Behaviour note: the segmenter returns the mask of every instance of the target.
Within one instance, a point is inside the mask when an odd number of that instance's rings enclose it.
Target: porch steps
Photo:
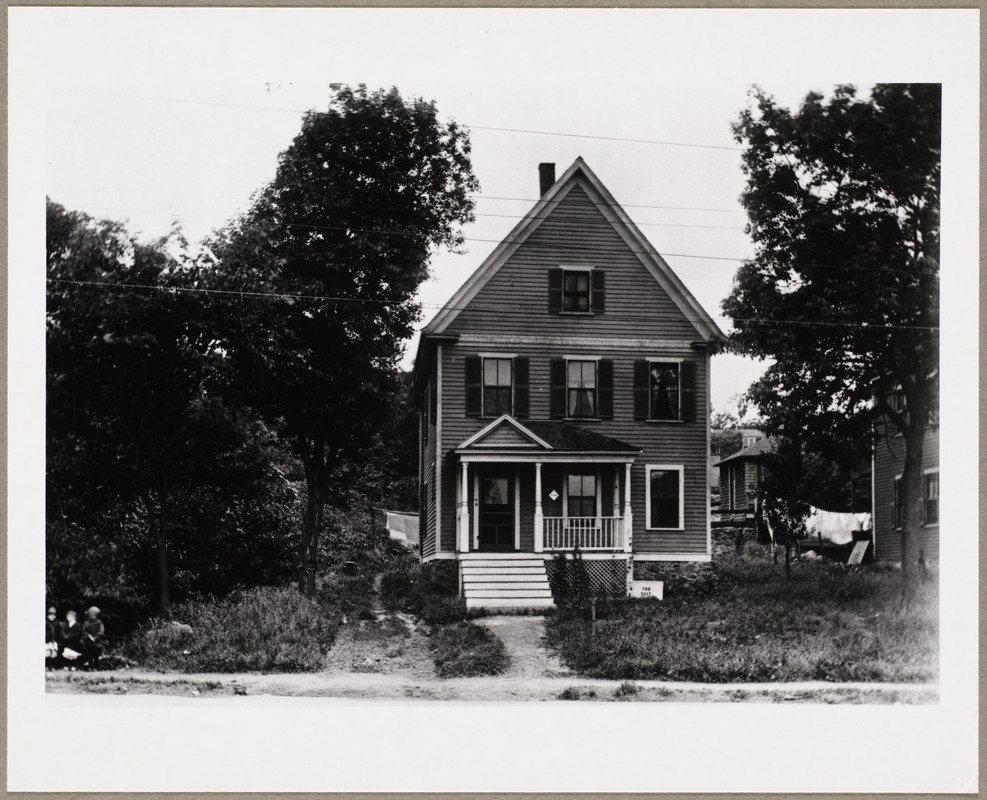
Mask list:
[[[546,608],[554,605],[545,567],[544,561],[540,559],[511,559],[502,557],[464,560],[461,564],[464,596],[468,608],[492,608],[496,607],[531,608]]]

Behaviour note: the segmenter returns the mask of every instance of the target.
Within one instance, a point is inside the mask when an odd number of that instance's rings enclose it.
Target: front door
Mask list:
[[[483,551],[513,551],[515,547],[515,522],[513,481],[511,473],[507,471],[492,471],[480,476],[479,483],[480,492],[479,515],[479,549]]]

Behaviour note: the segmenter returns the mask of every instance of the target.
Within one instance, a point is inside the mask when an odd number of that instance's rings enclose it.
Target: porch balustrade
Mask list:
[[[608,551],[624,549],[623,532],[623,519],[617,516],[603,517],[553,517],[545,516],[543,520],[544,551],[572,550],[577,546],[583,551]]]

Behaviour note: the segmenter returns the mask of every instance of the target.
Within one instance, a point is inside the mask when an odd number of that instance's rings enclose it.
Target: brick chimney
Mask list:
[[[540,163],[539,170],[540,197],[545,195],[549,189],[553,186],[556,180],[555,173],[555,163]]]

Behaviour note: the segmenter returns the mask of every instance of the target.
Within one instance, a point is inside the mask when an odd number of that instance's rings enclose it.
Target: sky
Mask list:
[[[424,325],[538,198],[537,164],[554,161],[559,174],[579,155],[585,159],[709,313],[728,330],[720,309],[740,260],[753,254],[738,198],[744,186],[739,150],[729,127],[745,106],[752,80],[738,73],[694,82],[661,53],[679,26],[661,26],[653,14],[563,16],[533,11],[478,17],[479,26],[436,25],[434,15],[402,11],[406,24],[377,25],[380,15],[341,10],[260,16],[203,9],[180,16],[160,10],[134,14],[91,10],[53,15],[44,46],[50,59],[45,94],[47,109],[47,193],[56,202],[97,216],[125,220],[138,236],[159,236],[178,220],[189,237],[197,241],[249,203],[250,195],[273,176],[277,157],[298,130],[302,110],[326,108],[330,82],[364,82],[372,87],[396,85],[403,93],[436,100],[440,116],[472,127],[473,167],[480,183],[475,222],[465,227],[466,249],[462,254],[436,253],[430,279],[420,289]],[[727,409],[763,370],[765,364],[731,354],[714,357],[711,392],[714,409]],[[809,89],[830,89],[834,81],[790,82],[776,80],[760,84],[785,104],[797,104]],[[411,368],[417,340],[409,341],[402,367]]]

